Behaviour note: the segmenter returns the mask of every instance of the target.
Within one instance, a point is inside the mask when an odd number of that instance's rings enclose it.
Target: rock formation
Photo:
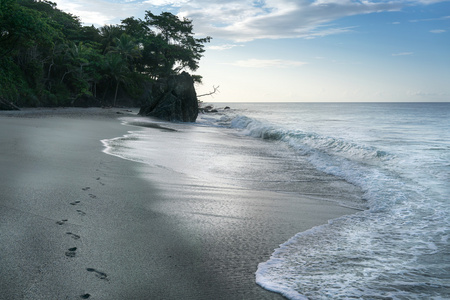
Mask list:
[[[140,109],[139,115],[156,117],[164,120],[171,121],[194,122],[198,115],[198,101],[194,86],[194,82],[191,76],[188,73],[184,72],[179,75],[173,75],[166,79],[162,79],[151,85],[150,90],[148,103]]]

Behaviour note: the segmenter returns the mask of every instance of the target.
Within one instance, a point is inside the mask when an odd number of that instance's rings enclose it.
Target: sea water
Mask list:
[[[310,195],[357,209],[361,212],[331,220],[325,224],[297,234],[276,249],[269,260],[259,264],[255,281],[268,290],[280,293],[291,299],[450,299],[450,248],[449,244],[450,186],[450,103],[233,103],[230,109],[222,109],[226,105],[215,104],[220,110],[216,113],[200,115],[196,124],[158,125],[169,130],[189,131],[174,149],[166,149],[164,155],[157,151],[138,151],[143,148],[151,149],[150,144],[155,135],[135,130],[125,137],[104,141],[108,153],[188,175],[191,180],[210,181],[220,177],[216,184],[244,188],[250,187],[294,194]],[[130,118],[124,121],[132,125],[142,125],[143,120]],[[327,176],[340,179],[342,184],[329,180]],[[304,181],[317,183],[303,186]],[[196,172],[188,173],[194,164]],[[354,193],[349,186],[355,186]]]

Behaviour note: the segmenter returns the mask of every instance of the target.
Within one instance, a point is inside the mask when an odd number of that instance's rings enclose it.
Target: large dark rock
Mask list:
[[[179,75],[170,76],[169,79],[159,80],[150,87],[151,92],[149,94],[149,103],[141,108],[139,113],[140,115],[157,117],[158,118],[169,121],[195,122],[198,115],[198,102],[194,86],[194,82],[191,76],[188,73],[184,72]]]

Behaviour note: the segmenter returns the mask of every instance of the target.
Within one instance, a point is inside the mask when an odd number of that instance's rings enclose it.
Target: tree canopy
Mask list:
[[[156,15],[147,10],[144,20],[129,17],[123,20],[117,25],[106,25],[100,28],[82,25],[78,17],[59,10],[54,2],[43,0],[0,0],[0,97],[21,106],[69,106],[78,101],[90,100],[103,105],[115,105],[119,94],[128,99],[137,99],[142,93],[146,82],[170,76],[186,71],[195,72],[204,53],[204,44],[209,42],[211,38],[194,38],[192,21],[186,18],[182,19],[168,12]],[[200,81],[202,76],[192,76]]]

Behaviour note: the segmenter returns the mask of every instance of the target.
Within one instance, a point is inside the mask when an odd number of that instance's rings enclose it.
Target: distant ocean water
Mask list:
[[[196,124],[178,125],[195,127],[199,131],[224,132],[231,140],[220,148],[194,149],[200,154],[189,163],[205,160],[206,154],[214,156],[235,151],[233,162],[213,167],[213,161],[204,169],[200,166],[192,176],[206,180],[220,174],[222,184],[235,185],[260,184],[260,188],[311,195],[359,209],[359,213],[332,220],[328,223],[297,234],[279,247],[268,261],[259,263],[255,281],[266,289],[280,293],[291,299],[450,299],[450,293],[450,216],[450,103],[231,103],[231,109],[220,109],[218,113],[200,115]],[[128,137],[104,141],[108,153],[128,159],[162,165],[167,168],[188,172],[186,166],[180,166],[181,157],[177,162],[155,160],[148,151],[139,151],[152,136],[133,131]],[[266,149],[274,149],[264,172],[250,172],[254,162],[238,158],[255,154],[249,145],[251,139],[264,141]],[[343,185],[354,185],[363,192],[338,192],[349,188],[333,185],[312,191],[302,190],[301,181],[316,180],[319,187],[324,176],[316,174],[326,174],[342,179]],[[298,175],[302,169],[312,166],[318,173],[313,175]],[[239,168],[239,162],[247,164],[245,168]],[[214,104],[222,108],[226,104]]]

